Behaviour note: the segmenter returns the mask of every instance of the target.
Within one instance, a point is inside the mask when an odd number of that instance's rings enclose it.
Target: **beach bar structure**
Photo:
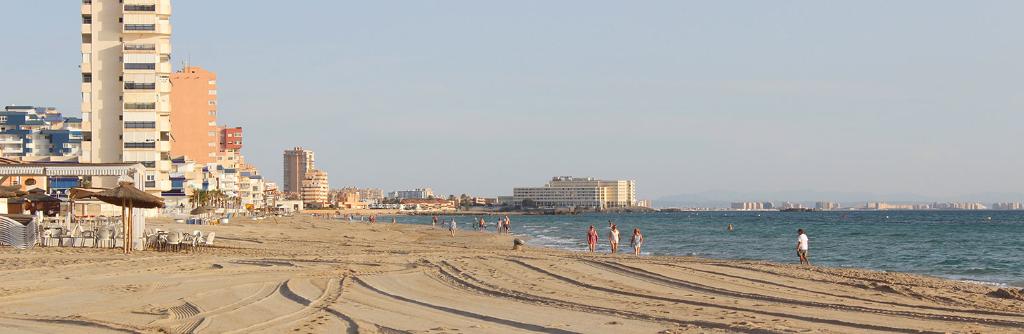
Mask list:
[[[127,177],[133,180],[135,185],[144,191],[144,178],[146,167],[140,163],[29,163],[25,164],[18,164],[0,165],[0,181],[13,176],[44,176],[48,178],[55,177],[91,177],[116,179],[122,177]],[[145,229],[145,210],[136,210],[132,217],[132,248],[141,251],[144,245],[141,240],[142,234]]]

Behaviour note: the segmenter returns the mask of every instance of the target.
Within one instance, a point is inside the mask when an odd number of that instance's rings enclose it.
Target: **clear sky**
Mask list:
[[[806,189],[859,192],[906,192],[939,196],[1024,190],[1024,19],[1023,1],[460,1],[243,1],[175,0],[172,21],[175,66],[186,60],[219,73],[220,122],[245,128],[245,155],[272,180],[280,180],[282,150],[300,145],[317,151],[317,166],[329,172],[333,186],[371,186],[389,189],[429,186],[442,193],[509,194],[513,186],[541,185],[554,174],[636,179],[641,199],[712,190],[762,192]],[[79,107],[79,9],[76,1],[13,1],[3,4],[0,104],[52,105],[75,115]]]

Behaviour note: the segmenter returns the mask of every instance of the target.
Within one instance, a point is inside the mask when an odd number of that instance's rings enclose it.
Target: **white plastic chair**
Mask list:
[[[182,239],[182,235],[181,232],[172,232],[168,234],[167,241],[167,247],[174,250],[178,250],[179,247]]]
[[[204,242],[203,240],[203,236],[202,232],[198,230],[194,230],[192,233],[191,243],[191,247],[193,250],[197,250],[200,245]]]
[[[104,247],[109,248],[113,247],[113,242],[111,230],[104,228],[100,229],[98,235],[96,239],[96,247]]]
[[[204,242],[202,246],[205,247],[209,247],[213,246],[215,237],[215,232],[210,232],[205,238]]]

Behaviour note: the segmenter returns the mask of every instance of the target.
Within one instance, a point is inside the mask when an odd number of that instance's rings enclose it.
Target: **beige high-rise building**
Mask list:
[[[327,173],[323,171],[314,169],[306,172],[303,180],[301,186],[302,201],[307,207],[318,208],[326,207],[329,202],[329,196],[330,188]]]
[[[603,209],[621,207],[631,207],[636,205],[635,180],[600,180],[592,178],[581,178],[566,176],[552,178],[550,182],[542,187],[519,187],[513,189],[513,198],[514,204],[522,204],[524,200],[529,200],[541,207],[574,207]]]
[[[168,174],[171,169],[170,80],[171,70],[170,57],[171,49],[170,0],[83,0],[81,4],[82,25],[81,30],[82,38],[81,53],[83,136],[81,161],[87,163],[139,162],[147,167],[144,187],[149,191],[171,190]],[[93,186],[112,186],[115,178],[94,180]]]
[[[283,161],[283,192],[288,193],[293,193],[302,194],[303,181],[306,177],[306,173],[315,169],[315,165],[314,152],[300,147],[296,147],[284,152]]]
[[[170,80],[174,87],[174,92],[171,96],[171,105],[174,111],[170,116],[173,145],[171,152],[173,157],[184,156],[192,159],[201,164],[216,162],[219,149],[220,129],[216,124],[217,118],[217,74],[197,66],[188,66],[170,75]]]

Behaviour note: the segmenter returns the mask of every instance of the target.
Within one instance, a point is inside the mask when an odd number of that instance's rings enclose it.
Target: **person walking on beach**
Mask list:
[[[800,265],[811,265],[808,256],[808,238],[803,229],[798,229],[798,240],[796,248],[800,261]]]
[[[498,217],[500,218],[496,221],[496,233],[499,234],[501,233],[504,222],[503,218],[502,218]]]
[[[588,245],[590,253],[595,253],[599,236],[594,226],[590,224],[587,234]]]
[[[397,218],[395,217],[393,217],[392,221],[392,225],[397,224]]]
[[[451,221],[449,224],[449,229],[451,236],[451,237],[455,237],[455,232],[457,229],[457,224],[455,219],[453,217]]]
[[[432,218],[432,228],[436,228],[436,227],[438,220],[438,218],[435,214]]]
[[[638,228],[634,228],[631,240],[631,245],[634,250],[634,254],[639,257],[641,253],[641,247],[643,243],[643,236]]]
[[[487,227],[486,223],[483,217],[482,216],[479,220],[479,228],[481,232],[485,232]]]
[[[611,255],[617,252],[619,241],[619,232],[616,225],[612,223],[608,236],[611,248],[610,253]]]

